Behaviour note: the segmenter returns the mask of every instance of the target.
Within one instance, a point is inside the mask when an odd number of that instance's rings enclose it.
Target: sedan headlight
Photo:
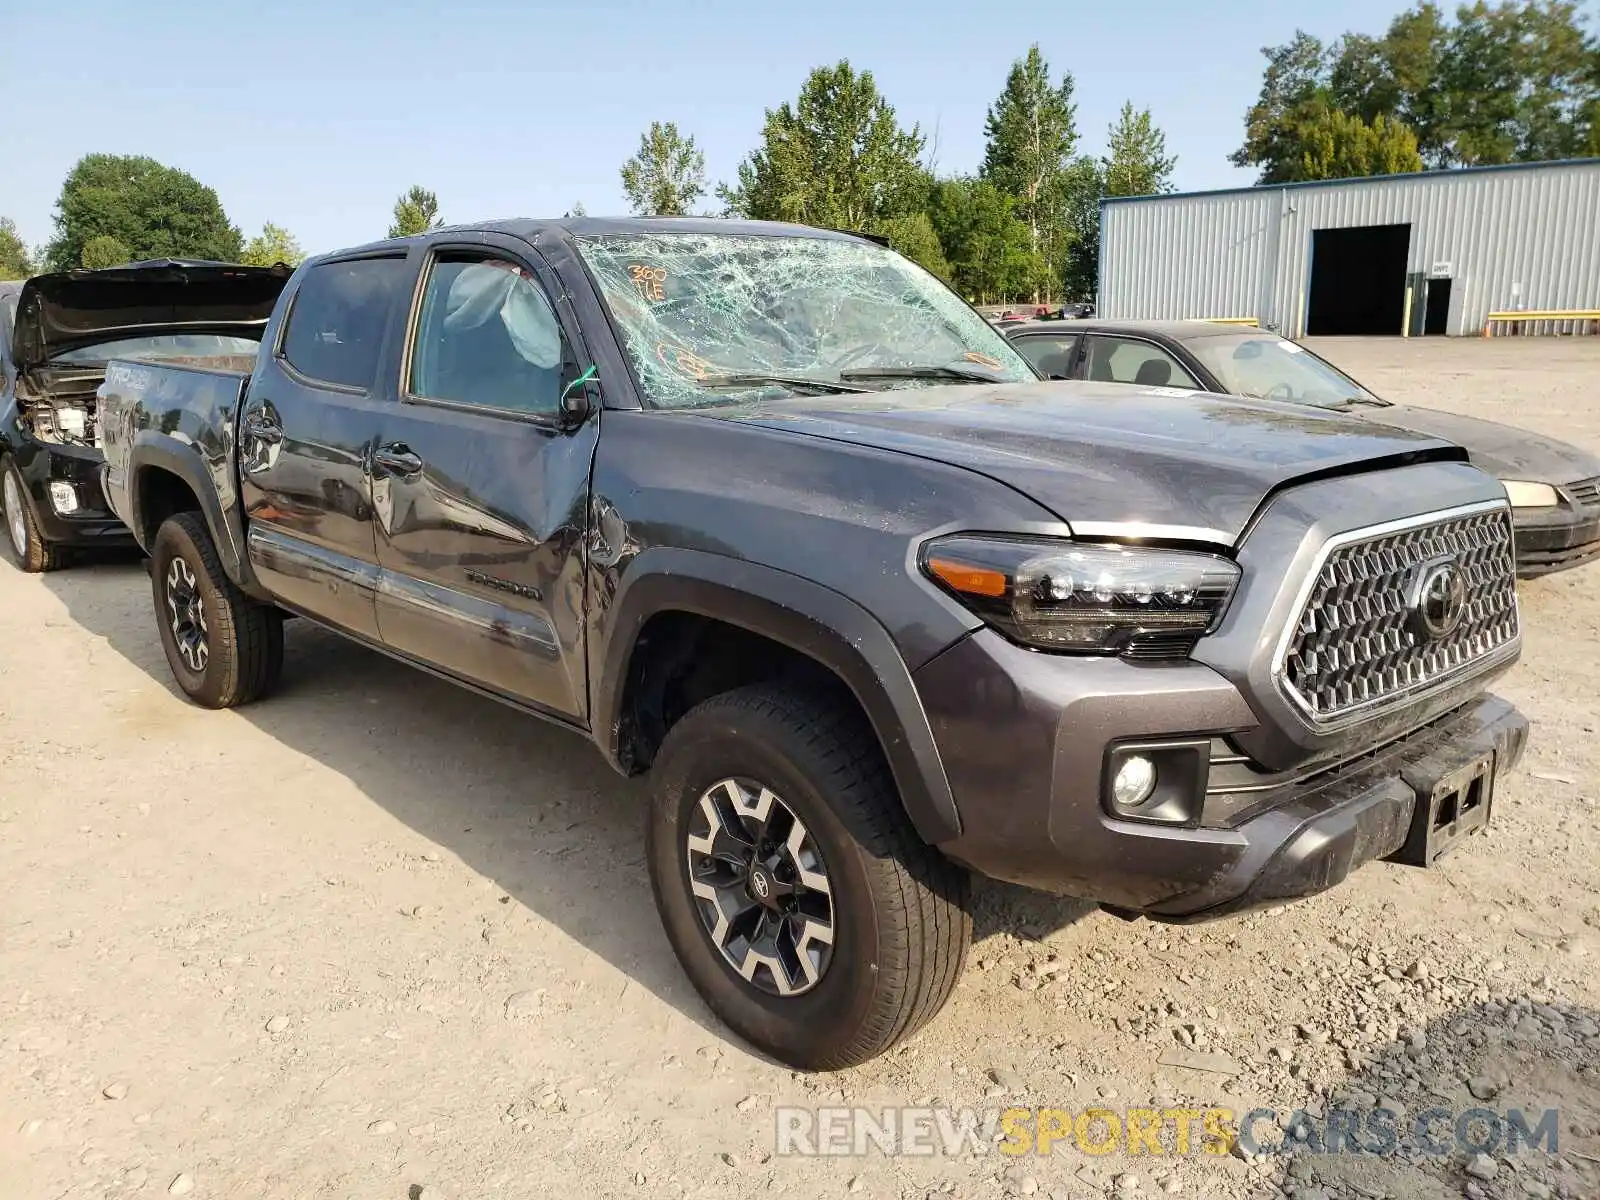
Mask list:
[[[1528,481],[1502,480],[1510,502],[1514,508],[1535,508],[1556,506],[1559,502],[1559,497],[1554,487],[1548,484]]]
[[[996,536],[960,535],[931,540],[923,549],[923,570],[986,622],[1022,643],[1050,650],[1100,654],[1134,653],[1142,657],[1183,657],[1200,637],[1215,628],[1239,579],[1239,567],[1228,559],[1212,554],[1131,546]]]

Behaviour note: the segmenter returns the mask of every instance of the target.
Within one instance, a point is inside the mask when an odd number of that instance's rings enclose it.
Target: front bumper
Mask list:
[[[1199,663],[1140,664],[1114,659],[1065,659],[1022,649],[987,629],[971,636],[920,669],[915,677],[959,808],[964,831],[940,848],[950,857],[985,875],[1166,920],[1203,920],[1326,890],[1367,862],[1404,853],[1420,796],[1426,804],[1437,781],[1493,752],[1497,775],[1517,762],[1526,740],[1527,722],[1509,703],[1482,694],[1375,750],[1354,740],[1342,763],[1255,792],[1244,806],[1234,798],[1209,799],[1192,825],[1165,825],[1115,818],[1102,802],[1104,766],[1110,748],[1129,739],[1220,737],[1252,727],[1257,721],[1240,693],[1224,677]]]
[[[94,449],[42,442],[24,435],[19,438],[12,454],[26,486],[41,533],[52,543],[76,547],[133,545],[132,534],[108,507],[100,480],[103,455]],[[66,483],[78,502],[75,512],[59,512],[50,487],[51,483]]]
[[[1578,509],[1562,506],[1546,509],[1513,509],[1516,565],[1519,577],[1531,578],[1574,567],[1600,558],[1600,514],[1593,507]]]

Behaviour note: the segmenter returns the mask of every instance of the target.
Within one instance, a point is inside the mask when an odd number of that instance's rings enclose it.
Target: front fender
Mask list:
[[[591,639],[591,675],[597,682],[593,699],[597,743],[619,769],[622,707],[630,658],[640,631],[652,616],[673,610],[719,620],[772,639],[824,665],[847,685],[865,712],[883,748],[905,808],[921,838],[933,845],[958,836],[961,823],[925,711],[908,669],[888,632],[869,612],[838,592],[776,569],[706,552],[672,548],[649,548],[631,561],[610,604],[604,639]]]

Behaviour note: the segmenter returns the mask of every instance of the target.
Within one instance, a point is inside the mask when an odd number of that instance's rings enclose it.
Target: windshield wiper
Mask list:
[[[1365,396],[1349,396],[1340,401],[1338,408],[1348,408],[1356,406],[1386,407],[1390,406],[1388,402]]]
[[[786,387],[796,391],[809,390],[825,394],[864,394],[871,390],[836,381],[812,377],[759,373],[732,373],[706,376],[694,381],[695,386],[707,390],[730,390],[771,385]]]
[[[956,366],[884,366],[886,367],[849,369],[840,372],[841,379],[853,381],[880,379],[941,379],[985,383],[1002,383],[1004,379],[990,372]]]

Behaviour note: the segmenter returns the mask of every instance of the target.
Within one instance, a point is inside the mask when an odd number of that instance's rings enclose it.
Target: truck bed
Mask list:
[[[190,482],[197,496],[212,494],[222,502],[222,512],[206,514],[214,519],[230,516],[236,528],[237,483],[233,452],[239,407],[256,360],[250,355],[185,361],[111,360],[98,394],[102,449],[105,459],[103,486],[109,506],[143,541],[151,531],[141,524],[149,514],[140,514],[140,498],[128,492],[129,467],[137,447],[142,453],[158,452],[167,467]]]

